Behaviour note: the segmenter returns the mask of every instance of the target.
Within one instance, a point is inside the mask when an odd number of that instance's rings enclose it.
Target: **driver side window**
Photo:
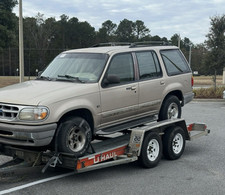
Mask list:
[[[126,53],[124,54],[120,54],[113,57],[109,66],[107,73],[108,76],[115,76],[119,78],[120,82],[120,83],[124,83],[134,81],[134,70],[132,56],[130,53]]]

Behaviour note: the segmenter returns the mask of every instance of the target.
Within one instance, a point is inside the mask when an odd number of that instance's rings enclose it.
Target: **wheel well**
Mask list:
[[[183,106],[183,101],[184,103],[183,99],[183,95],[181,91],[177,90],[176,91],[172,91],[166,95],[166,96],[163,101],[164,104],[164,102],[168,96],[174,95],[175,96],[181,101],[181,106]]]
[[[88,109],[77,109],[79,110],[74,110],[69,112],[62,116],[60,120],[59,119],[59,123],[67,118],[71,116],[78,116],[84,118],[89,124],[93,132],[94,128],[94,122],[92,114]]]
[[[67,113],[62,116],[58,122],[58,125],[69,117],[76,116],[84,118],[89,124],[93,134],[94,130],[94,122],[92,114],[88,109],[76,109],[78,110],[74,110]],[[57,128],[57,132],[56,130],[54,137],[49,145],[50,147],[50,149],[54,149],[58,147],[56,142],[54,141],[57,139],[59,132]]]

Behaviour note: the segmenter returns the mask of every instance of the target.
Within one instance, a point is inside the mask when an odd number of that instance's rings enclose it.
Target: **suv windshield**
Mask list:
[[[63,80],[89,82],[97,82],[102,72],[107,60],[108,56],[107,54],[84,53],[62,53],[53,60],[46,69],[40,76],[39,79],[44,78],[48,78],[56,80]]]

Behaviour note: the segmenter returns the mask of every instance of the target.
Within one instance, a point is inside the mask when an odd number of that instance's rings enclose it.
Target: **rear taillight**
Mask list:
[[[193,88],[194,83],[194,79],[192,75],[191,80],[191,84]]]

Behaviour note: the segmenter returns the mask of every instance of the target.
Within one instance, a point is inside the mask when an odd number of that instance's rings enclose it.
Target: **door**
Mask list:
[[[159,112],[160,105],[162,100],[163,92],[165,88],[165,83],[163,78],[162,77],[162,72],[156,53],[153,51],[142,51],[140,52],[136,52],[137,62],[138,60],[139,72],[139,78],[140,76],[139,85],[139,111],[140,115],[148,115],[155,114]]]
[[[100,92],[101,94],[101,106],[102,110],[101,117],[101,126],[107,126],[113,124],[118,124],[127,120],[134,117],[137,113],[138,109],[138,84],[139,83],[135,82],[134,65],[131,53],[125,53],[121,54],[118,54],[113,57],[106,72]],[[110,81],[109,77],[114,78],[114,81]]]

